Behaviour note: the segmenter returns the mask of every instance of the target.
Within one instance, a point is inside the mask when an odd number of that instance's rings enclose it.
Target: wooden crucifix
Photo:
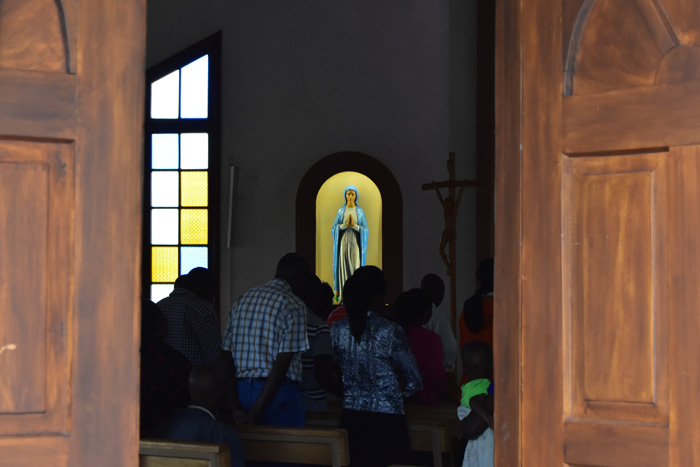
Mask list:
[[[456,318],[456,233],[457,214],[464,188],[470,186],[477,186],[477,182],[472,180],[455,180],[455,156],[454,152],[450,152],[447,164],[449,178],[445,181],[422,184],[422,190],[435,190],[443,209],[445,228],[442,234],[439,247],[440,256],[445,264],[450,281],[450,323],[456,336],[457,323]],[[443,197],[440,188],[448,188],[447,196]]]

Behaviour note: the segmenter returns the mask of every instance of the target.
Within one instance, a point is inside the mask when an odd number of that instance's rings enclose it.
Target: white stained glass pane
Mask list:
[[[152,169],[179,169],[179,161],[178,154],[179,150],[178,145],[178,134],[174,133],[175,134],[152,134]]]
[[[156,81],[151,84],[151,118],[158,119],[177,119],[179,107],[179,90],[180,72],[177,70]]]
[[[174,289],[174,284],[151,284],[151,301],[156,303],[169,295]]]
[[[151,174],[151,207],[179,207],[179,171],[158,171]]]
[[[207,54],[182,68],[181,105],[181,118],[208,118],[208,56]]]
[[[208,133],[182,133],[181,136],[181,169],[185,170],[198,169],[208,169]]]
[[[179,237],[179,209],[153,209],[151,219],[151,241],[152,245],[177,245]]]

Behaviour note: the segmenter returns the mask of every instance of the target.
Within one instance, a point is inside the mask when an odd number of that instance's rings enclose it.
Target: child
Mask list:
[[[493,410],[493,390],[489,391],[492,384],[490,380],[493,368],[493,357],[491,347],[483,341],[476,340],[466,343],[461,352],[464,372],[467,376],[469,382],[462,386],[462,397],[458,412],[461,423],[462,434],[468,440],[463,461],[462,467],[493,467],[494,463]]]

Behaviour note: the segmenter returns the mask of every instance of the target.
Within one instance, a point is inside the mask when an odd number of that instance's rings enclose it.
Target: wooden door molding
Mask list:
[[[0,2],[0,147],[0,223],[4,235],[0,243],[0,371],[0,455],[3,465],[90,465],[123,466],[138,465],[138,379],[140,234],[145,31],[145,1],[139,0],[112,2],[93,0],[10,0]]]
[[[584,465],[695,465],[700,463],[700,435],[694,428],[700,408],[692,398],[700,391],[700,374],[690,370],[700,349],[696,335],[700,331],[698,279],[700,254],[697,243],[700,173],[700,2],[673,0],[614,1],[610,0],[541,0],[530,2],[499,2],[496,69],[497,143],[495,326],[497,465]]]
[[[496,441],[495,446],[496,465],[503,467],[522,466],[521,450],[522,442],[521,390],[522,328],[521,242],[522,234],[521,178],[522,162],[521,146],[522,130],[519,119],[522,112],[520,86],[522,67],[522,57],[520,53],[521,18],[520,1],[498,1],[496,5],[495,74],[496,133],[495,138],[494,247],[495,251],[494,312],[497,317],[494,321],[494,360],[496,393],[495,410]]]

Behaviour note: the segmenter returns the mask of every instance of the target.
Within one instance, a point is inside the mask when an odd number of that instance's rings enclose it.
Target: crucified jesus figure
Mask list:
[[[463,192],[465,187],[461,185],[455,199],[450,193],[444,198],[439,188],[435,187],[435,191],[443,209],[443,213],[445,221],[445,228],[442,233],[440,243],[439,250],[441,258],[447,267],[449,276],[453,275],[454,271],[454,265],[452,262],[449,247],[454,244],[456,237],[456,227],[457,213]]]

